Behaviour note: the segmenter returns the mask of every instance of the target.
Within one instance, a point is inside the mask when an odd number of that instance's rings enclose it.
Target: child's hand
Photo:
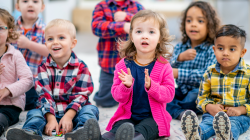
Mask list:
[[[228,116],[239,116],[243,114],[246,114],[246,108],[243,106],[239,106],[241,107],[225,107],[225,111],[226,110],[228,111],[226,112]]]
[[[3,72],[3,68],[5,67],[2,62],[1,64],[0,62],[0,76]]]
[[[119,22],[124,21],[126,17],[127,13],[123,11],[117,11],[116,13],[115,11],[114,17],[114,21]]]
[[[64,135],[67,133],[72,131],[73,127],[72,119],[66,115],[64,115],[61,119],[59,123],[59,128],[62,128],[62,131]]]
[[[149,76],[148,69],[145,69],[144,74],[145,72],[145,86],[148,90],[150,88],[151,84],[151,80]]]
[[[57,135],[59,132],[59,127],[56,119],[54,115],[49,113],[46,114],[47,122],[47,123],[45,127],[44,133],[49,136],[52,136],[52,131],[55,130],[56,130]]]
[[[0,89],[0,101],[1,103],[2,99],[10,95],[10,91],[6,88],[2,89]]]
[[[212,115],[213,116],[214,116],[219,112],[224,110],[224,106],[220,104],[207,104],[206,107],[206,111]]]
[[[126,74],[121,68],[121,74],[119,71],[118,74],[119,76],[118,77],[126,87],[130,88],[133,82],[133,78],[131,74],[131,72],[129,68],[127,68],[128,74]]]
[[[130,28],[130,23],[128,22],[127,21],[124,25],[124,31],[128,34],[129,34]]]
[[[196,56],[196,50],[194,49],[189,49],[183,52],[179,55],[177,60],[180,61],[184,61],[193,60]]]
[[[18,48],[28,48],[31,41],[25,36],[24,35],[20,35],[19,39],[17,41]]]

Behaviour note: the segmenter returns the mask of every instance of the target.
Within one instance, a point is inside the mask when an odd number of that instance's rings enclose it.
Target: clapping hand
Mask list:
[[[5,67],[2,62],[1,64],[0,62],[0,76],[3,72],[3,68]]]
[[[145,69],[144,74],[145,72],[145,85],[146,89],[149,89],[151,85],[151,80],[149,76],[148,69]]]
[[[128,75],[127,73],[125,73],[121,68],[121,72],[118,72],[119,77],[118,75],[118,77],[126,87],[130,88],[133,82],[133,78],[131,72],[129,68],[127,68]]]

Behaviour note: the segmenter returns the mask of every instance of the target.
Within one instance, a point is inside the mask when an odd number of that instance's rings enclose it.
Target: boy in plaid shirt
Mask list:
[[[42,20],[42,19],[37,16],[43,11],[45,7],[44,2],[43,0],[17,0],[16,7],[17,10],[21,12],[22,15],[18,18],[16,22],[16,26],[18,27],[21,32],[21,35],[17,41],[17,42],[13,43],[12,45],[22,53],[27,63],[27,64],[30,68],[34,77],[34,80],[37,75],[37,70],[38,66],[42,63],[43,58],[47,57],[49,53],[45,45],[44,46],[45,41],[44,34],[45,25]],[[37,104],[38,96],[36,92],[34,87],[33,87],[27,92],[26,93],[26,103],[25,110],[28,110],[36,108]]]
[[[38,68],[38,75],[36,79],[35,86],[37,92],[39,96],[39,109],[34,109],[28,112],[26,121],[22,129],[11,129],[7,135],[7,138],[18,134],[22,139],[35,139],[40,140],[43,132],[47,135],[51,136],[54,129],[58,135],[61,128],[62,133],[65,134],[65,139],[79,139],[83,137],[84,131],[83,126],[87,120],[92,119],[99,120],[99,112],[97,107],[90,104],[87,97],[93,92],[93,84],[90,73],[86,65],[82,60],[78,59],[74,52],[72,50],[75,46],[77,42],[75,38],[76,32],[74,25],[70,21],[59,19],[55,19],[48,24],[45,30],[46,46],[50,53],[46,61],[45,59]]]
[[[111,94],[111,89],[113,81],[115,66],[120,60],[118,49],[118,45],[116,42],[118,39],[127,40],[130,27],[130,21],[135,14],[139,11],[144,9],[142,5],[137,2],[133,0],[104,0],[97,4],[93,12],[92,31],[96,36],[100,37],[97,46],[98,55],[99,59],[99,64],[101,67],[100,78],[99,83],[100,81],[99,91],[95,94],[94,99],[97,105],[104,107],[110,107],[118,104],[113,98]]]
[[[247,50],[244,47],[246,39],[246,35],[245,31],[241,29],[234,25],[224,25],[217,33],[215,39],[215,46],[213,46],[214,51],[217,61],[217,63],[209,67],[205,73],[203,79],[201,83],[200,90],[197,101],[198,103],[197,108],[204,112],[202,116],[202,121],[198,126],[198,119],[195,113],[191,111],[186,111],[183,116],[181,121],[182,129],[185,135],[187,140],[201,140],[199,139],[205,140],[214,135],[216,135],[216,140],[227,140],[232,139],[237,140],[241,134],[245,132],[249,129],[250,123],[250,99],[249,88],[250,68],[248,64],[247,65],[243,58]]]

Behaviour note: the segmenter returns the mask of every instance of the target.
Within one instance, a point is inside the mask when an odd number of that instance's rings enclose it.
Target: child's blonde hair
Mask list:
[[[76,38],[76,29],[75,27],[70,21],[62,19],[55,19],[51,21],[47,24],[47,25],[45,29],[45,37],[46,35],[47,30],[50,30],[48,29],[55,26],[58,27],[63,27],[67,29],[73,40],[74,39]]]
[[[204,16],[207,21],[207,26],[208,32],[207,39],[206,37],[205,41],[208,41],[209,44],[213,44],[214,42],[214,38],[217,30],[219,29],[220,21],[215,10],[214,9],[209,3],[202,1],[194,1],[196,2],[192,2],[183,13],[182,15],[181,28],[180,27],[182,34],[182,42],[185,43],[188,41],[189,37],[187,35],[186,30],[185,32],[186,17],[188,10],[193,7],[197,7],[201,9]]]
[[[6,42],[10,42],[10,40],[13,41],[17,40],[19,36],[19,33],[15,30],[17,29],[15,25],[15,21],[14,19],[7,10],[0,8],[0,19],[7,25],[8,31],[8,36]]]
[[[159,41],[161,43],[158,43],[155,52],[155,59],[157,59],[161,56],[169,60],[172,55],[173,46],[169,43],[173,40],[173,37],[169,35],[169,32],[167,28],[167,23],[165,19],[159,13],[151,11],[152,10],[142,10],[140,11],[134,15],[130,23],[131,23],[129,34],[130,37],[129,37],[128,41],[120,41],[118,42],[121,47],[120,51],[119,49],[121,59],[122,58],[125,57],[128,59],[134,59],[134,57],[136,54],[136,48],[133,42],[132,43],[132,38],[133,24],[135,20],[140,18],[143,21],[151,20],[152,19],[158,23],[159,25],[160,36]],[[168,48],[170,49],[167,49],[167,45],[169,45]]]
[[[43,2],[45,1],[41,0],[42,2],[43,5],[45,3]],[[17,0],[17,5],[19,2],[19,0]]]

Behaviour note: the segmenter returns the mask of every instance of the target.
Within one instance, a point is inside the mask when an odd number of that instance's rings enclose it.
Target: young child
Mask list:
[[[183,116],[181,121],[182,129],[185,135],[188,140],[199,139],[205,140],[214,135],[216,135],[216,140],[227,140],[232,139],[237,140],[241,134],[247,131],[250,125],[250,100],[249,87],[250,67],[246,63],[242,57],[244,56],[247,50],[244,46],[246,39],[246,35],[245,31],[234,25],[225,25],[216,33],[214,51],[217,61],[217,63],[209,67],[205,73],[203,77],[198,98],[197,100],[198,102],[197,108],[203,111],[202,121],[198,126],[198,119],[194,112],[190,111],[185,112]]]
[[[109,131],[102,135],[102,139],[110,139],[125,140],[140,139],[153,140],[159,137],[166,136],[170,136],[170,122],[172,118],[166,110],[166,104],[172,101],[174,94],[174,80],[171,65],[166,59],[170,57],[171,53],[167,50],[166,45],[170,45],[171,38],[168,33],[168,29],[166,27],[166,20],[158,14],[149,10],[143,10],[135,14],[131,21],[131,27],[129,33],[130,36],[128,42],[120,42],[121,48],[120,55],[123,59],[116,65],[116,69],[114,73],[114,83],[112,87],[111,92],[114,98],[119,104],[117,111],[110,120],[106,130]],[[89,132],[93,132],[89,126]],[[98,128],[97,124],[94,128]]]
[[[113,81],[115,66],[120,60],[120,57],[118,51],[118,46],[116,42],[119,38],[126,40],[128,39],[128,35],[130,27],[130,22],[134,14],[143,9],[142,5],[137,2],[133,0],[104,0],[97,4],[93,12],[92,29],[93,33],[97,36],[100,37],[97,46],[98,55],[99,59],[99,64],[101,67],[100,78],[99,83],[100,81],[99,91],[94,95],[94,100],[98,106],[106,107],[110,107],[114,106],[118,104],[113,98],[111,93],[111,89]]]
[[[9,43],[10,40],[14,40],[18,39],[19,34],[15,30],[15,26],[14,19],[9,12],[5,10],[0,8],[0,137],[9,126],[14,124],[19,121],[19,116],[22,110],[24,110],[25,104],[25,92],[29,90],[33,85],[33,77],[31,71],[27,65],[21,53],[17,50],[11,45]]]
[[[64,135],[66,140],[73,139],[80,139],[83,134],[83,126],[86,121],[91,118],[98,120],[99,118],[99,113],[98,108],[90,104],[87,97],[93,92],[93,84],[90,73],[86,65],[82,60],[78,59],[74,52],[72,50],[75,46],[77,42],[75,38],[76,32],[74,25],[70,21],[59,19],[54,19],[46,27],[45,31],[46,45],[50,54],[47,59],[42,62],[38,69],[38,76],[36,79],[35,87],[39,97],[40,104],[39,109],[33,109],[28,112],[26,121],[22,129],[17,129],[17,128],[8,130],[7,135],[7,139],[13,140],[11,139],[19,140],[16,136],[20,136],[20,140],[27,139],[31,139],[42,140],[42,135],[43,131],[47,135],[51,136],[54,129],[58,135],[61,128]]]
[[[206,2],[201,1],[197,1],[190,4],[184,12],[181,25],[181,29],[183,38],[181,43],[177,44],[174,49],[173,57],[171,59],[171,65],[173,68],[174,77],[178,86],[175,90],[175,96],[172,102],[167,105],[167,110],[174,119],[178,119],[180,120],[185,110],[192,110],[197,113],[201,113],[196,107],[196,101],[199,89],[201,79],[206,69],[212,64],[216,63],[216,59],[212,47],[213,39],[217,30],[219,26],[219,20],[214,10],[211,5]]]
[[[34,78],[34,80],[37,75],[37,71],[38,66],[42,63],[43,58],[47,57],[49,53],[45,45],[44,46],[45,41],[44,34],[45,25],[42,20],[37,16],[44,10],[45,6],[43,0],[17,0],[16,7],[17,10],[21,12],[22,15],[17,19],[16,24],[21,32],[21,36],[19,38],[16,43],[12,43],[15,47],[16,49],[20,50],[24,57],[33,74]],[[38,96],[36,92],[34,87],[33,87],[27,92],[26,93],[26,103],[25,110],[28,110],[36,108],[37,104]]]

